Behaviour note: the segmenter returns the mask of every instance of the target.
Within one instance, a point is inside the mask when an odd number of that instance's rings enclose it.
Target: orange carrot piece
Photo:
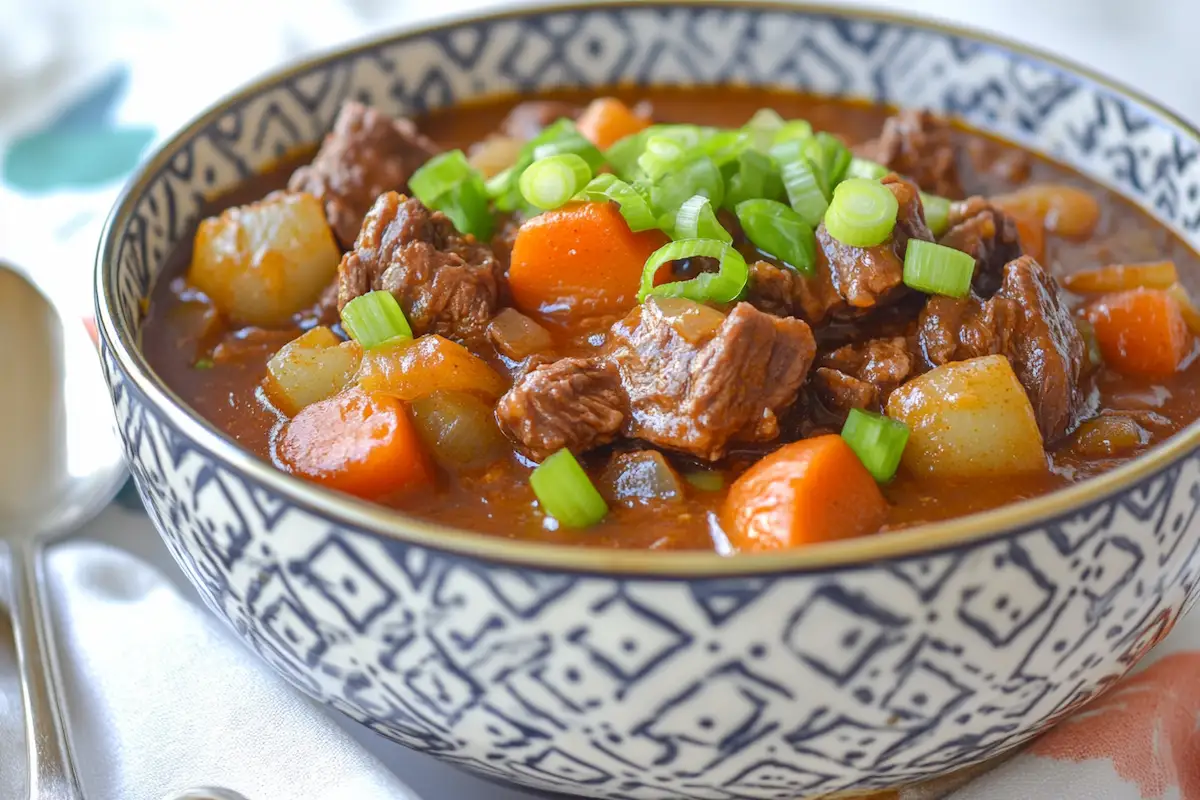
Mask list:
[[[374,499],[396,492],[428,485],[434,477],[404,402],[389,395],[352,389],[303,408],[282,430],[277,449],[277,458],[286,470],[325,486],[367,499]]]
[[[1074,186],[1054,184],[1032,184],[1008,194],[990,197],[992,204],[1011,214],[1028,214],[1042,221],[1047,232],[1073,239],[1085,239],[1090,236],[1099,222],[1100,208],[1098,201],[1087,191]]]
[[[606,150],[619,140],[639,132],[651,125],[649,120],[636,114],[620,100],[609,97],[602,97],[592,101],[582,113],[576,123],[578,131],[601,150]]]
[[[733,483],[724,504],[721,517],[729,542],[735,549],[745,552],[778,550],[875,533],[885,521],[888,506],[876,482],[846,442],[839,435],[829,434],[788,444],[755,464]]]
[[[1023,252],[1032,257],[1040,263],[1045,260],[1045,224],[1040,216],[1024,212],[1008,212],[1017,227],[1018,236]]]
[[[1178,301],[1166,291],[1153,289],[1135,289],[1103,296],[1088,311],[1088,319],[1092,324],[1104,361],[1122,373],[1142,375],[1167,375],[1175,372],[1186,355],[1190,344],[1190,335]]]
[[[634,305],[644,265],[651,254],[669,240],[659,231],[631,232],[615,204],[607,202],[589,202],[568,205],[530,219],[520,228],[512,250],[508,281],[516,307],[526,313],[553,313],[576,319],[601,315],[623,313]]]
[[[1133,264],[1112,264],[1067,275],[1061,279],[1063,286],[1070,291],[1083,294],[1115,292],[1140,288],[1167,289],[1178,281],[1178,273],[1175,264],[1169,261]]]
[[[1186,288],[1179,283],[1174,283],[1165,290],[1179,303],[1182,315],[1189,329],[1193,334],[1200,335],[1200,313]]]

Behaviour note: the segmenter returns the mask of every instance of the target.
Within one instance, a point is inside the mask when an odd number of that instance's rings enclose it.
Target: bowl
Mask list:
[[[138,346],[143,306],[171,248],[191,233],[205,197],[229,189],[285,152],[318,142],[345,98],[358,98],[394,113],[416,113],[483,95],[630,82],[641,84],[754,84],[936,109],[1058,160],[1129,198],[1195,247],[1200,226],[1200,133],[1154,103],[1075,66],[986,36],[896,16],[770,3],[638,2],[520,10],[407,30],[291,66],[248,86],[209,109],[161,147],[130,182],[107,225],[97,262],[97,302],[104,363],[133,476],[160,533],[203,598],[264,661],[309,695],[395,741],[488,777],[545,791],[606,798],[795,798],[896,787],[979,762],[1029,739],[1116,681],[1150,649],[1196,599],[1200,560],[1200,429],[1196,425],[1122,468],[1054,494],[955,521],[764,557],[597,551],[490,538],[415,520],[302,483],[243,450],[192,411],[151,371]]]

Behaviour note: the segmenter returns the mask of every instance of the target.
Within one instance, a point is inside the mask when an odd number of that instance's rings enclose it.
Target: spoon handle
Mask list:
[[[12,622],[25,711],[25,729],[28,763],[29,797],[33,800],[83,800],[78,780],[70,758],[63,720],[62,706],[52,679],[52,663],[47,657],[53,645],[46,622],[48,617],[42,584],[41,564],[43,552],[40,544],[28,542],[13,542],[11,550]]]

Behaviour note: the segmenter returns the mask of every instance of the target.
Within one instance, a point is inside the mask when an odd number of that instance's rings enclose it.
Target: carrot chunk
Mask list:
[[[1191,343],[1188,329],[1178,300],[1166,291],[1153,289],[1136,289],[1105,295],[1089,308],[1088,315],[1105,362],[1122,373],[1147,376],[1172,374],[1176,371],[1187,354]]]
[[[515,305],[525,313],[557,313],[575,319],[593,316],[622,313],[634,305],[644,265],[651,254],[669,240],[659,231],[631,232],[615,204],[606,201],[570,204],[530,219],[520,228],[513,247],[508,279]]]
[[[1178,273],[1174,263],[1169,261],[1133,264],[1112,264],[1063,276],[1061,280],[1063,286],[1070,291],[1083,294],[1115,292],[1140,288],[1168,289],[1178,281]]]
[[[287,471],[334,489],[367,499],[374,499],[389,494],[431,484],[433,474],[404,403],[391,395],[352,389],[303,408],[283,429],[277,447],[277,459]]]
[[[1018,236],[1023,252],[1041,263],[1045,261],[1045,225],[1042,218],[1034,214],[1018,212],[1008,212],[1016,225]]]
[[[861,536],[876,532],[885,521],[888,506],[876,482],[848,444],[840,436],[831,434],[788,444],[755,464],[735,481],[726,498],[720,517],[732,547],[745,552],[780,550],[814,543]]]
[[[577,128],[582,135],[602,150],[606,150],[619,140],[639,132],[650,125],[650,121],[636,114],[620,100],[608,97],[594,99],[577,119]]]

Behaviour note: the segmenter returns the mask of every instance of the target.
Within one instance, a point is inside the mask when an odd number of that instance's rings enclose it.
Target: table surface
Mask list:
[[[1200,118],[1200,92],[1193,78],[1200,55],[1194,41],[1195,22],[1200,21],[1200,5],[1184,0],[1141,0],[1137,4],[1110,0],[975,0],[970,4],[955,0],[879,0],[871,3],[841,3],[927,15],[970,25],[1020,40],[1090,66],[1151,95],[1189,118]],[[528,800],[524,794],[487,784],[387,742],[367,730],[347,721],[346,729],[401,776],[425,800],[460,798],[467,800]],[[187,591],[191,591],[148,522],[143,526],[115,525],[118,515],[110,510],[83,534],[124,547],[169,573]],[[381,28],[405,19],[500,5],[476,0],[441,0],[432,11],[426,4],[375,0],[342,0],[360,12],[370,14]],[[16,689],[11,651],[0,646],[0,741],[14,741],[21,714],[20,696]],[[0,775],[0,797],[17,796],[22,776]],[[8,639],[5,620],[0,620],[0,641]]]

